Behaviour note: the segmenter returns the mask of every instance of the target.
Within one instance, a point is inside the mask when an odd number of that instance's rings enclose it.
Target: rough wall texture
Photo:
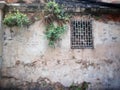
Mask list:
[[[0,10],[0,56],[2,56],[2,29],[1,24],[2,26],[1,22],[2,24],[2,10]]]
[[[19,29],[15,27],[11,30],[8,28],[4,28],[4,39],[3,54],[3,58],[4,60],[2,66],[2,75],[3,79],[1,81],[1,85],[5,86],[6,85],[16,85],[25,82],[36,82],[41,78],[47,78],[52,82],[59,82],[63,84],[65,86],[69,86],[73,83],[79,84],[80,83],[84,81],[90,82],[91,83],[91,87],[96,88],[112,87],[113,88],[120,87],[120,23],[110,22],[106,23],[93,20],[93,24],[94,44],[94,49],[86,49],[80,50],[82,49],[72,50],[70,47],[70,26],[68,23],[68,30],[56,46],[57,46],[55,49],[51,48],[47,45],[48,43],[44,34],[45,28],[41,21],[39,21],[35,23],[28,28],[23,28]]]
[[[0,79],[1,77],[1,73],[2,61],[2,23],[1,25],[2,21],[2,10],[0,10]]]

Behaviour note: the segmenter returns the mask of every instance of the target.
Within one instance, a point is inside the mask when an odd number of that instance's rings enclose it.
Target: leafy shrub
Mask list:
[[[72,85],[68,88],[71,90],[87,90],[90,83],[88,82],[85,82],[81,83],[81,85],[76,85],[78,86],[74,85]]]
[[[46,33],[45,33],[48,40],[49,40],[49,44],[50,46],[54,46],[56,41],[58,40],[65,31],[66,30],[66,26],[56,26],[55,28],[54,24],[50,24],[47,28],[47,29]]]
[[[68,21],[69,21],[70,15],[69,17],[68,13],[65,12],[62,5],[57,4],[55,1],[51,1],[47,3],[46,4],[44,10],[44,22],[47,27],[46,30],[46,36],[49,41],[49,45],[52,46],[54,46],[56,41],[60,38],[63,33],[65,32],[66,28],[64,24]],[[50,23],[54,23],[54,22],[58,24],[56,26],[53,24]]]
[[[46,24],[50,24],[50,23],[55,21],[59,24],[66,23],[64,22],[69,21],[70,14],[69,16],[68,13],[66,13],[63,7],[63,5],[59,5],[59,4],[53,1],[49,1],[51,2],[46,3],[44,13],[45,18],[45,22]]]
[[[11,27],[17,26],[20,27],[28,25],[30,21],[29,22],[29,18],[26,16],[27,15],[20,12],[17,10],[16,12],[12,13],[11,12],[6,15],[3,22],[6,26]]]

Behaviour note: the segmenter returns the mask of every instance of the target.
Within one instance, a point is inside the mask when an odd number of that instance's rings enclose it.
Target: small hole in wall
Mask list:
[[[72,56],[72,59],[76,59],[76,57],[74,56]]]
[[[20,61],[18,59],[15,64],[15,65],[19,65],[20,63]]]
[[[60,64],[60,60],[57,60],[57,64]]]

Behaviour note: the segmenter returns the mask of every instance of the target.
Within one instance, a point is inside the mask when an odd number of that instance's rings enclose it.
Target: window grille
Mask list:
[[[78,20],[77,18],[77,20],[75,19],[71,21],[71,48],[74,49],[80,49],[89,48],[93,48],[93,42],[92,27],[92,20],[90,19],[82,19],[84,18]]]

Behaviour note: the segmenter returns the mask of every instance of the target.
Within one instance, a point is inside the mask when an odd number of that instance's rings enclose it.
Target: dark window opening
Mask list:
[[[93,48],[93,42],[92,27],[92,21],[90,18],[89,20],[87,19],[88,20],[84,19],[86,20],[82,19],[80,20],[72,20],[71,23],[71,48],[74,49],[80,49],[89,48]]]

